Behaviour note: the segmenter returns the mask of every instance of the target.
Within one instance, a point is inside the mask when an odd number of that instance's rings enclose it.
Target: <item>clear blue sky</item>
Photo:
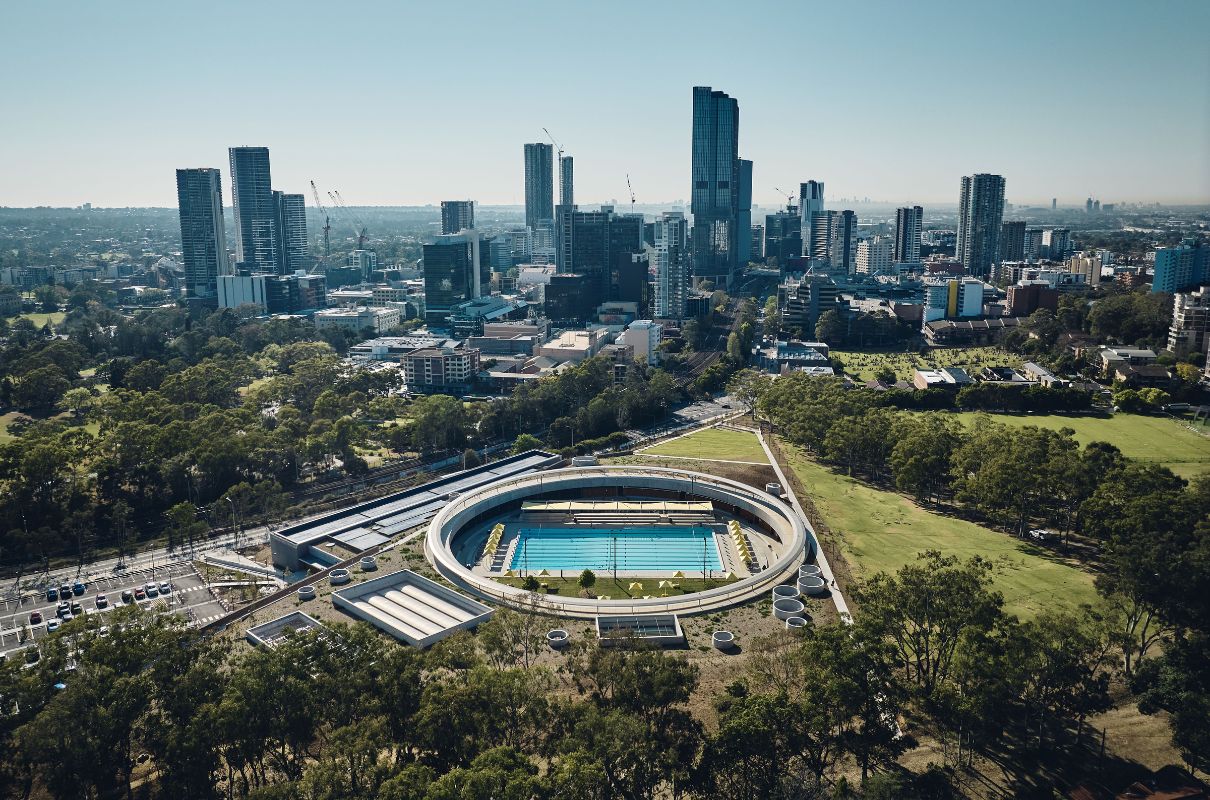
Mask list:
[[[627,172],[642,204],[688,197],[691,86],[711,85],[740,99],[742,154],[754,160],[754,198],[763,205],[779,203],[775,190],[810,178],[825,179],[828,195],[953,204],[961,175],[985,170],[1006,175],[1009,201],[1080,203],[1089,193],[1106,201],[1210,202],[1210,4],[1207,0],[948,2],[597,2],[219,2],[57,0],[5,3],[0,68],[5,113],[0,133],[0,205],[175,205],[174,167],[219,166],[229,193],[226,147],[241,144],[270,146],[275,186],[309,194],[308,180],[340,190],[350,204],[422,204],[466,196],[484,203],[522,203],[522,143],[541,140],[546,125],[576,158],[577,201],[625,200]]]

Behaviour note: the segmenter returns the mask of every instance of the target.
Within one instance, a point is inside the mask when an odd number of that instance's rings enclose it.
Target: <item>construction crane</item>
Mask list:
[[[785,192],[779,188],[774,187],[779,194],[786,196],[787,200],[787,204],[786,205],[787,211],[792,213],[796,208],[793,201],[794,199],[794,194]]]
[[[626,174],[626,178],[628,190],[630,195],[631,209],[631,213],[633,214],[635,210],[635,206],[636,200],[630,181],[629,174]]]
[[[364,249],[368,234],[367,228],[357,215],[350,209],[337,189],[328,192],[329,197],[337,207],[347,214],[354,227],[354,232],[357,237],[357,249],[360,250]]]
[[[562,146],[544,126],[542,129],[555,147],[556,147],[559,159],[561,160],[563,156],[564,150]]]
[[[323,235],[324,247],[324,257],[325,263],[330,256],[330,220],[328,212],[322,203],[318,190],[314,181],[310,181],[316,206],[324,217]]]

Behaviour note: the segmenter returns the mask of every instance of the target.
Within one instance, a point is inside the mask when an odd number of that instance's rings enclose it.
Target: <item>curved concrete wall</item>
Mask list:
[[[507,478],[451,500],[431,521],[425,540],[425,554],[438,571],[450,581],[487,599],[508,605],[581,618],[591,618],[601,614],[673,613],[691,615],[729,607],[760,595],[783,580],[796,578],[808,537],[804,523],[789,506],[779,500],[740,483],[721,478],[657,467],[597,467],[567,469]],[[691,496],[718,501],[756,517],[772,531],[785,548],[780,557],[764,571],[734,583],[714,589],[673,598],[603,600],[535,594],[501,584],[490,578],[474,574],[454,557],[449,544],[465,525],[495,508],[518,501],[560,491],[613,487],[682,492]]]

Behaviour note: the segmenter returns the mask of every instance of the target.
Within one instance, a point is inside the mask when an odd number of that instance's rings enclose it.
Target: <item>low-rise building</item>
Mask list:
[[[1103,374],[1108,377],[1112,377],[1118,368],[1124,366],[1144,366],[1154,364],[1157,359],[1157,354],[1149,349],[1121,347],[1105,347],[1099,352]]]
[[[915,370],[913,378],[913,386],[918,389],[939,388],[956,390],[973,383],[972,379],[963,369],[953,367],[934,370]]]
[[[1006,331],[1017,328],[1023,322],[1021,317],[997,317],[988,319],[964,320],[936,320],[924,323],[923,332],[926,342],[932,346],[946,346],[991,344],[999,340]]]
[[[477,349],[427,348],[413,351],[402,356],[400,360],[406,386],[413,391],[433,391],[437,390],[461,392],[468,391],[474,383],[480,364],[480,353]]]
[[[653,366],[659,363],[659,347],[663,327],[660,323],[649,320],[636,320],[628,325],[626,329],[617,339],[618,343],[632,348],[632,360],[642,359]]]
[[[607,332],[603,329],[581,330],[564,331],[555,339],[538,348],[538,356],[548,358],[557,363],[583,361],[597,354],[601,348],[610,341]]]
[[[762,348],[757,353],[757,363],[763,370],[776,374],[780,374],[791,371],[806,371],[810,372],[825,369],[832,373],[829,357],[829,348],[826,343],[791,340],[792,341],[778,341]]]
[[[1038,280],[1023,280],[1016,284],[1007,288],[1007,300],[1006,309],[1008,314],[1014,316],[1029,316],[1039,309],[1057,310],[1059,296],[1058,291],[1051,287],[1046,281]]]
[[[374,333],[380,333],[398,326],[402,320],[401,310],[394,308],[345,307],[317,312],[313,318],[317,329],[334,328],[341,328],[360,332],[368,330]]]
[[[1064,385],[1065,382],[1056,376],[1049,370],[1033,362],[1024,362],[1021,367],[1020,373],[1029,381],[1038,383],[1048,388],[1055,388]]]

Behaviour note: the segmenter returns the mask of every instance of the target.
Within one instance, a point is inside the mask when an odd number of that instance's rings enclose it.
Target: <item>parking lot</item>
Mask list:
[[[163,608],[168,613],[181,614],[192,623],[201,624],[226,612],[190,564],[179,563],[172,566],[134,571],[117,575],[97,578],[86,584],[84,594],[70,596],[69,602],[79,603],[84,616],[105,615],[123,606],[122,593],[127,590],[133,593],[149,584],[171,583],[173,589],[169,595],[133,601],[145,608]],[[60,600],[47,601],[46,594],[26,595],[19,600],[5,600],[0,616],[0,652],[7,653],[29,645],[31,633],[35,643],[48,635],[46,621],[56,618]],[[76,580],[69,575],[52,576],[51,584],[57,587],[63,585],[72,586]],[[97,608],[97,594],[107,596],[106,608]],[[31,615],[37,612],[43,620],[35,625],[30,623]]]

